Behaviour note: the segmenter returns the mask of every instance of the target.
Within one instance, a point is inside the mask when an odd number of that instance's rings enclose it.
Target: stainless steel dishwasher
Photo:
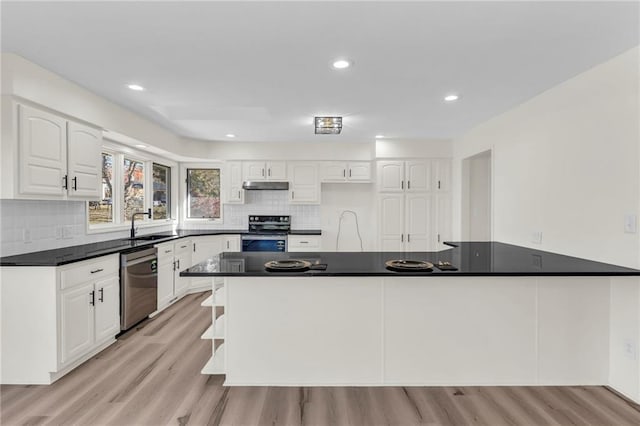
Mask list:
[[[157,309],[157,251],[155,247],[129,253],[121,254],[120,265],[121,305],[121,330],[127,330],[137,323],[146,318]]]

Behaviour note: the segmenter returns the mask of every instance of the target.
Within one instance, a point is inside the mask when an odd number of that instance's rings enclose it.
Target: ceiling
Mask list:
[[[388,138],[454,138],[480,123],[593,66],[639,44],[639,3],[635,2],[195,2],[94,2],[42,3],[2,1],[2,50],[20,55],[183,136],[212,140],[227,140],[226,134],[233,133],[238,141],[283,142],[335,141],[369,142],[379,133]],[[342,135],[314,135],[312,119],[316,115],[344,115]],[[353,67],[338,72],[329,65],[339,56],[353,60]],[[455,92],[462,96],[457,102],[445,103],[442,97]],[[136,93],[125,86],[136,82],[147,89]]]

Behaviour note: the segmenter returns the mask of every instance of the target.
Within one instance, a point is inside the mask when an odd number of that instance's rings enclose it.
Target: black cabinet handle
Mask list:
[[[102,288],[98,291],[100,292],[99,300],[102,304],[104,301],[104,289]]]
[[[440,242],[441,238],[439,233],[437,236],[437,241]]]
[[[73,190],[77,190],[77,177],[75,177],[72,179],[73,183]]]
[[[269,167],[268,172],[268,176],[271,176],[271,170]]]
[[[401,181],[401,189],[405,190],[404,189],[404,181]]]
[[[63,189],[68,189],[68,175],[65,175],[63,178]]]
[[[164,251],[166,253],[171,253],[171,250],[169,249]],[[194,245],[194,251],[195,249],[195,243]]]
[[[407,189],[410,189],[410,180],[408,180],[407,183]]]
[[[239,189],[238,194],[238,198],[241,199],[241,193]]]
[[[90,303],[90,305],[94,306],[95,304],[95,291],[92,291],[90,294],[91,298]]]
[[[293,190],[291,193],[291,198],[294,199],[295,199],[295,194]]]
[[[410,242],[410,234],[407,234],[407,242]]]
[[[228,240],[226,243],[227,249],[231,248],[230,247],[230,243]]]
[[[404,234],[401,234],[401,242],[404,242]]]
[[[98,273],[98,272],[102,272],[104,270],[101,268],[98,269],[90,271],[91,274]]]
[[[174,261],[173,264],[173,271],[177,270],[176,269],[176,261]]]
[[[352,175],[352,171],[350,168],[349,173],[349,177],[353,176]]]
[[[265,169],[262,169],[261,171],[262,173],[263,178],[265,175]]]
[[[438,181],[438,189],[441,189],[441,181]]]
[[[177,263],[177,269],[180,270],[180,261],[178,258]]]
[[[193,251],[196,252],[196,243],[193,243]]]
[[[343,177],[346,177],[346,169],[343,169]]]

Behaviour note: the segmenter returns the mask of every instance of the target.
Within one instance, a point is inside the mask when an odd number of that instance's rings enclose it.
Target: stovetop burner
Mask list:
[[[311,263],[307,261],[298,259],[287,259],[283,260],[276,260],[265,263],[265,267],[267,271],[276,272],[302,272],[306,271],[311,267]]]
[[[433,264],[429,262],[424,261],[408,260],[390,260],[385,263],[387,269],[398,272],[428,272],[433,270]]]

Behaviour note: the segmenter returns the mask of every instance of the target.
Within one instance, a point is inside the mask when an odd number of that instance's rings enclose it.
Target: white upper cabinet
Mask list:
[[[430,191],[432,187],[431,164],[429,160],[419,160],[417,161],[407,161],[405,164],[405,172],[406,188],[407,192],[426,192]]]
[[[244,181],[254,181],[269,180],[280,181],[288,179],[286,174],[287,170],[286,161],[246,161],[242,163],[242,176]]]
[[[19,130],[18,135],[19,157],[19,190],[21,194],[38,195],[62,196],[66,193],[67,177],[67,137],[66,120],[53,114],[23,105],[19,105]]]
[[[288,173],[290,182],[289,193],[289,201],[293,204],[320,204],[320,188],[318,176],[318,164],[315,162],[290,162],[288,168]]]
[[[331,161],[321,162],[320,178],[321,182],[371,182],[371,163],[367,161],[343,162]]]
[[[101,154],[102,140],[102,132],[96,129],[73,122],[68,122],[67,134],[68,140],[67,146],[68,158],[68,177],[69,181],[68,196],[71,198],[100,198],[101,194],[102,176],[102,158]]]
[[[440,159],[438,160],[433,160],[434,178],[434,186],[436,190],[441,191],[451,191],[451,161],[447,159]]]
[[[102,187],[102,160],[101,156],[102,132],[96,128],[69,121],[62,117],[30,106],[19,104],[17,108],[18,112],[18,193],[22,198],[71,199],[100,199]]]
[[[377,165],[377,172],[378,192],[404,192],[404,161],[379,161]]]
[[[451,170],[451,163],[449,159],[423,159],[419,160],[401,161],[402,160],[385,161],[379,161],[377,168],[378,192],[441,192],[450,190]]]
[[[228,162],[226,166],[227,172],[227,185],[228,189],[227,192],[226,203],[231,203],[240,204],[244,203],[244,191],[242,188],[243,181],[242,170],[242,163],[238,161],[234,162]]]

